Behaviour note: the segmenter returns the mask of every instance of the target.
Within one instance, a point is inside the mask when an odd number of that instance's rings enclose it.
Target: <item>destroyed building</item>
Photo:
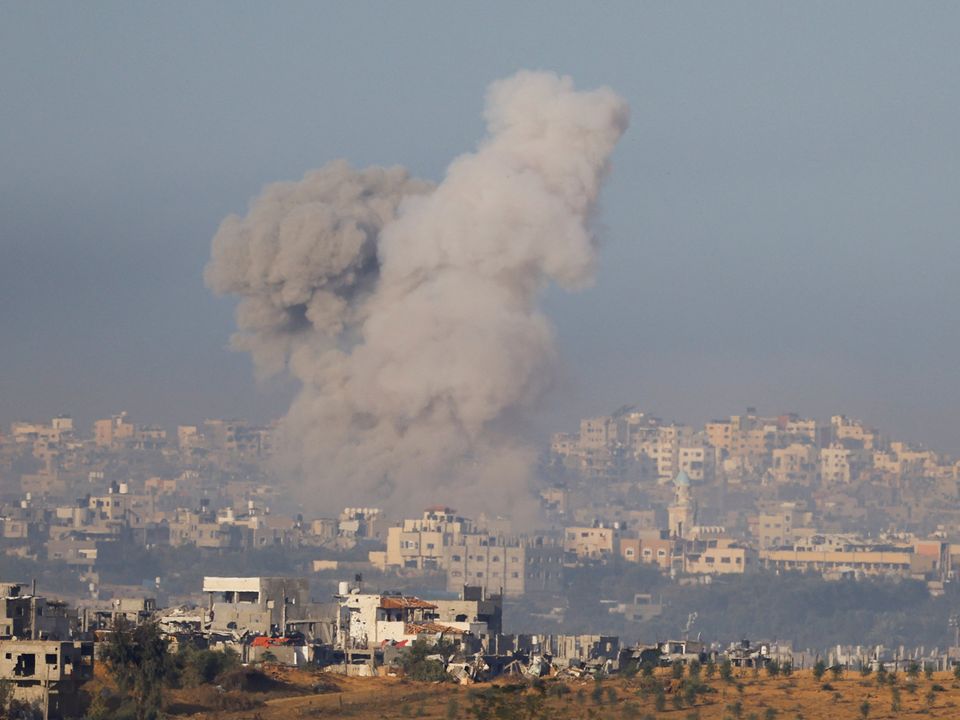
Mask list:
[[[0,640],[0,681],[8,683],[12,691],[12,699],[31,704],[43,709],[45,717],[54,718],[76,717],[80,714],[78,689],[80,684],[93,677],[93,642],[69,642],[46,640]]]
[[[26,593],[22,585],[17,583],[0,583],[0,638],[65,640],[71,638],[76,627],[76,613],[70,610],[65,603],[38,596],[34,592]]]
[[[245,636],[283,636],[294,633],[302,634],[306,639],[317,639],[323,642],[331,642],[336,619],[336,605],[310,602],[308,580],[301,578],[266,577],[204,577],[203,591],[208,597],[207,604],[208,618],[207,629],[211,632],[239,638]]]

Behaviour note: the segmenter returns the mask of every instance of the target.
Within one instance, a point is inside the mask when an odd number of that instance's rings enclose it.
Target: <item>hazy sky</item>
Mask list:
[[[630,401],[662,415],[697,422],[755,405],[763,412],[795,411],[825,417],[837,411],[857,415],[903,437],[960,452],[960,328],[957,324],[960,209],[960,92],[960,5],[953,3],[580,3],[318,3],[53,3],[0,1],[0,423],[70,412],[82,422],[126,408],[137,420],[173,424],[223,415],[267,419],[285,408],[284,387],[256,387],[247,355],[229,352],[233,302],[212,297],[201,280],[212,236],[225,214],[242,211],[266,182],[293,178],[340,156],[357,165],[401,163],[423,178],[438,179],[452,156],[472,148],[482,133],[483,91],[490,81],[526,67],[571,74],[580,88],[608,84],[632,104],[632,126],[616,150],[602,208],[603,259],[594,288],[577,294],[549,293],[547,303],[565,360],[564,379],[539,418],[542,432]]]

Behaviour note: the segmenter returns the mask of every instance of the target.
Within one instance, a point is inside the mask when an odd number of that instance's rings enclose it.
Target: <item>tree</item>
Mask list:
[[[720,666],[719,671],[720,677],[723,681],[728,683],[732,681],[733,678],[732,665],[729,659],[724,659]]]
[[[899,712],[901,708],[901,699],[900,692],[899,688],[895,686],[891,686],[891,711],[895,712]]]
[[[865,700],[859,706],[860,717],[864,720],[867,720],[870,710],[870,705],[869,701]]]
[[[175,676],[175,668],[167,651],[167,642],[161,637],[157,624],[150,622],[134,627],[121,616],[114,624],[111,632],[101,651],[101,658],[115,679],[120,690],[133,700],[136,720],[156,720],[160,717],[162,701],[162,689],[165,682]]]
[[[792,676],[793,670],[793,663],[790,661],[785,661],[781,667],[781,672],[784,676],[788,677]]]
[[[766,670],[769,677],[778,677],[781,671],[781,666],[779,662],[775,659],[766,664]]]
[[[926,680],[932,680],[934,672],[933,664],[929,663],[924,663],[923,669],[924,675]]]
[[[960,663],[953,665],[953,675],[956,680],[960,680]]]
[[[915,661],[911,661],[907,666],[906,673],[911,679],[915,679],[919,676],[920,670],[919,664]]]
[[[657,712],[663,712],[666,707],[666,701],[665,694],[663,688],[658,686],[656,690],[654,705]]]
[[[674,660],[671,666],[671,675],[673,679],[678,680],[682,678],[684,673],[684,666],[681,660]]]
[[[447,680],[448,676],[443,662],[427,657],[436,654],[446,657],[453,649],[451,644],[442,640],[433,645],[422,638],[417,638],[401,659],[401,666],[406,676],[414,680],[433,682]]]
[[[8,680],[0,680],[0,716],[3,716],[7,709],[13,694],[13,686]]]
[[[185,644],[179,651],[174,660],[175,666],[180,676],[180,681],[183,686],[190,687],[213,683],[221,674],[237,667],[240,663],[239,655],[229,648],[222,652],[205,649],[199,649]],[[266,661],[266,652],[260,658]]]
[[[456,698],[449,698],[446,708],[446,720],[457,720],[459,713],[459,704]]]
[[[844,670],[843,666],[838,663],[838,664],[833,665],[830,669],[832,677],[835,681],[841,679],[843,675]]]
[[[886,683],[887,679],[887,672],[885,667],[883,663],[880,663],[877,671],[876,680],[878,687],[882,687]]]
[[[813,676],[817,681],[821,680],[826,671],[826,665],[822,659],[818,659],[812,669]]]

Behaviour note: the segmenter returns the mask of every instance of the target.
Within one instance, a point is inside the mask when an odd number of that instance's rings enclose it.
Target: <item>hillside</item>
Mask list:
[[[658,718],[714,720],[736,719],[841,720],[860,718],[889,718],[917,717],[950,718],[960,717],[960,685],[948,673],[936,673],[932,678],[897,676],[894,686],[879,683],[876,674],[866,677],[851,672],[836,680],[828,675],[816,682],[809,671],[797,672],[791,677],[757,677],[747,670],[726,683],[718,678],[701,680],[707,691],[698,693],[692,706],[680,683],[665,669],[652,678],[613,678],[602,681],[546,679],[536,684],[505,680],[497,683],[464,686],[417,683],[395,678],[337,678],[320,694],[313,693],[311,685],[331,677],[278,671],[285,681],[285,697],[258,696],[264,704],[243,710],[201,710],[193,704],[191,717],[224,720],[287,720],[291,718],[349,717],[364,719],[420,717],[441,720],[456,718],[603,718],[608,720]],[[299,685],[305,695],[288,696],[290,685]],[[900,710],[893,709],[894,695],[899,695]]]

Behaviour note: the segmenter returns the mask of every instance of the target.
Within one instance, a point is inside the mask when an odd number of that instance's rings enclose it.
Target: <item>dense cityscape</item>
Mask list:
[[[960,4],[552,2],[64,2],[0,2],[0,720],[408,720],[887,720],[960,717],[960,481],[958,266],[957,144]]]
[[[457,650],[445,667],[455,677],[475,681],[522,657],[525,673],[547,674],[548,668],[608,673],[655,647],[659,663],[714,658],[746,663],[905,668],[913,662],[947,671],[958,658],[949,605],[960,555],[958,462],[943,454],[888,437],[866,423],[837,414],[825,422],[790,414],[763,417],[752,410],[698,428],[666,421],[628,406],[608,416],[583,419],[577,433],[556,433],[542,453],[539,521],[526,526],[440,501],[413,518],[372,507],[329,508],[315,516],[284,510],[292,505],[271,472],[279,425],[255,426],[239,420],[210,420],[169,431],[119,413],[82,429],[67,415],[44,422],[14,422],[0,438],[0,511],[7,610],[0,622],[6,647],[43,647],[85,654],[57,665],[77,668],[93,662],[92,645],[122,617],[133,625],[151,623],[170,642],[230,650],[246,661],[264,655],[295,667],[305,664],[365,676],[397,662],[406,644],[427,638],[455,641]],[[831,584],[900,600],[885,610],[906,612],[923,602],[934,614],[894,631],[888,616],[866,626],[847,619],[839,629],[829,617],[853,609],[829,598]],[[820,627],[807,626],[809,607],[791,623],[749,601],[762,585],[775,604],[798,592],[815,601]],[[23,684],[27,699],[52,686],[65,711],[76,707],[69,676],[51,685]],[[745,604],[748,616],[726,610],[727,622],[710,611],[717,598]],[[483,672],[469,658],[487,658]]]

